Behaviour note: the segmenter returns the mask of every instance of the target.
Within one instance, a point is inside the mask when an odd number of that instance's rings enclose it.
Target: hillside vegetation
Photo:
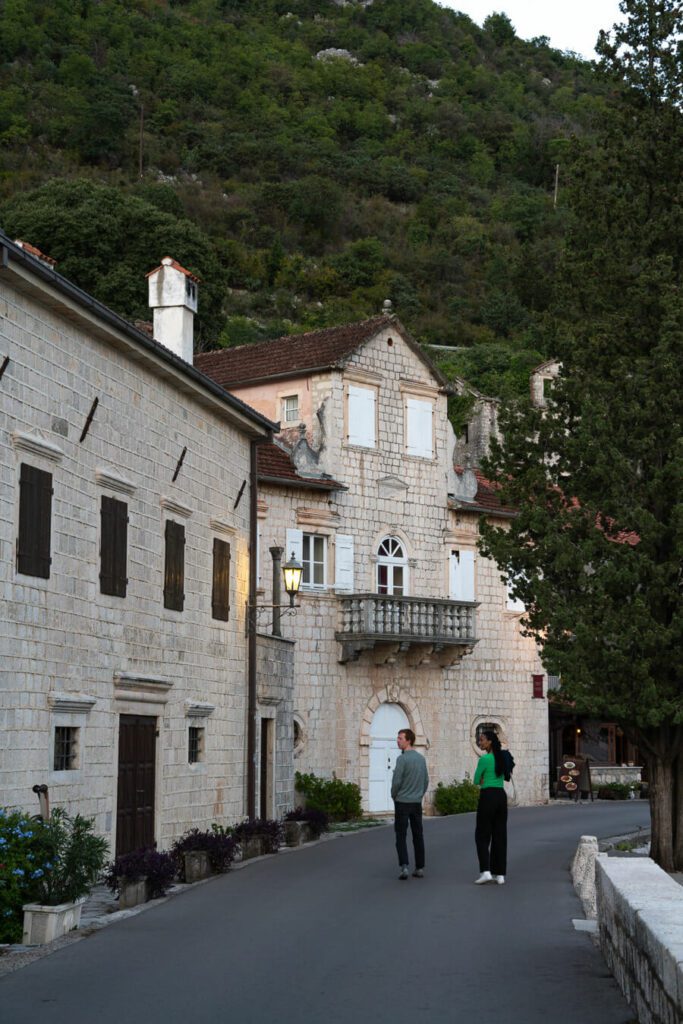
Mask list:
[[[378,0],[340,5],[328,0],[5,0],[0,12],[0,222],[7,232],[32,242],[57,259],[61,272],[131,319],[147,316],[144,273],[170,254],[202,277],[198,342],[205,350],[378,314],[386,297],[412,333],[423,343],[453,346],[444,366],[499,394],[524,387],[528,367],[547,355],[543,326],[553,274],[566,225],[562,202],[553,203],[554,175],[572,134],[586,132],[607,101],[590,64],[548,47],[546,39],[522,42],[505,15],[492,15],[481,30],[467,17],[425,0]]]

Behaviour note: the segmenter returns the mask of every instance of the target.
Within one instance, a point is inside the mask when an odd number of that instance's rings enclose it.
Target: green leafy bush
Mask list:
[[[466,773],[464,780],[460,782],[456,781],[449,785],[445,785],[440,782],[437,786],[434,797],[434,806],[438,814],[447,815],[471,812],[477,809],[479,794],[479,787],[472,782],[470,778]]]
[[[40,819],[34,819],[21,812],[0,809],[0,943],[21,942],[23,926],[23,905],[36,900],[39,880],[50,872],[53,866]]]
[[[597,794],[598,799],[617,800],[623,800],[628,799],[631,789],[631,785],[624,783],[612,782],[601,785],[598,789]]]
[[[324,812],[333,821],[342,821],[362,817],[360,786],[353,783],[345,782],[334,777],[330,780],[321,778],[312,773],[304,774],[296,771],[295,782],[295,787],[306,799],[307,808]]]

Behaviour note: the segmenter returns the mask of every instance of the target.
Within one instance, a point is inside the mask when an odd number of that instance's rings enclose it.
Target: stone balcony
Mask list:
[[[431,598],[423,598],[363,593],[340,597],[341,627],[335,635],[341,646],[341,663],[357,660],[363,651],[372,651],[372,660],[379,664],[392,664],[403,656],[409,665],[427,664],[448,667],[472,651],[476,642],[475,613],[478,603]]]

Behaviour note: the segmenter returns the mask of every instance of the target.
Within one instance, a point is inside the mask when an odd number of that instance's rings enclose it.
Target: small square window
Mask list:
[[[287,423],[298,422],[299,416],[298,395],[284,396],[282,402],[282,419]]]
[[[201,763],[204,759],[204,735],[205,731],[204,727],[200,727],[190,726],[188,736],[188,761],[190,764]]]
[[[56,726],[54,737],[54,750],[53,771],[69,771],[78,769],[78,739],[79,729],[75,727]]]

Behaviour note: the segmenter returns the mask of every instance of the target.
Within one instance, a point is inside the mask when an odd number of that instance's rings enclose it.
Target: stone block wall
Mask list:
[[[274,718],[275,735],[273,757],[273,784],[272,805],[267,813],[269,817],[280,818],[295,806],[294,782],[294,729],[293,708],[295,643],[290,639],[259,633],[257,637],[257,705],[260,716]],[[260,803],[260,792],[257,792],[257,803]],[[257,764],[260,754],[257,750]]]
[[[640,1024],[679,1024],[683,1019],[683,889],[649,858],[601,858],[596,859],[597,908],[601,949],[608,964],[624,994],[636,1013]]]
[[[190,826],[208,827],[213,820],[236,821],[244,812],[246,681],[245,609],[248,585],[248,490],[235,511],[235,498],[249,474],[249,439],[229,422],[222,404],[185,379],[182,389],[162,360],[131,358],[130,345],[74,306],[66,317],[53,295],[48,302],[13,289],[10,276],[3,275],[0,303],[0,354],[10,358],[3,380],[0,425],[0,596],[5,610],[0,625],[0,803],[38,811],[32,785],[47,782],[53,803],[96,818],[97,829],[114,844],[117,795],[118,727],[120,714],[147,715],[157,719],[155,835],[161,848]],[[51,564],[48,580],[16,572],[20,466],[23,461],[53,474]],[[125,501],[129,509],[126,598],[102,595],[99,582],[100,505],[103,494]],[[185,525],[185,600],[183,612],[164,609],[164,523],[171,518]],[[226,623],[212,618],[212,548],[214,536],[231,543],[230,618]],[[78,769],[53,772],[52,743],[56,724],[80,728]],[[191,724],[204,729],[204,754],[201,763],[188,764],[188,731]],[[94,398],[100,399],[86,438],[80,437]],[[187,451],[176,481],[172,480],[184,447]]]

